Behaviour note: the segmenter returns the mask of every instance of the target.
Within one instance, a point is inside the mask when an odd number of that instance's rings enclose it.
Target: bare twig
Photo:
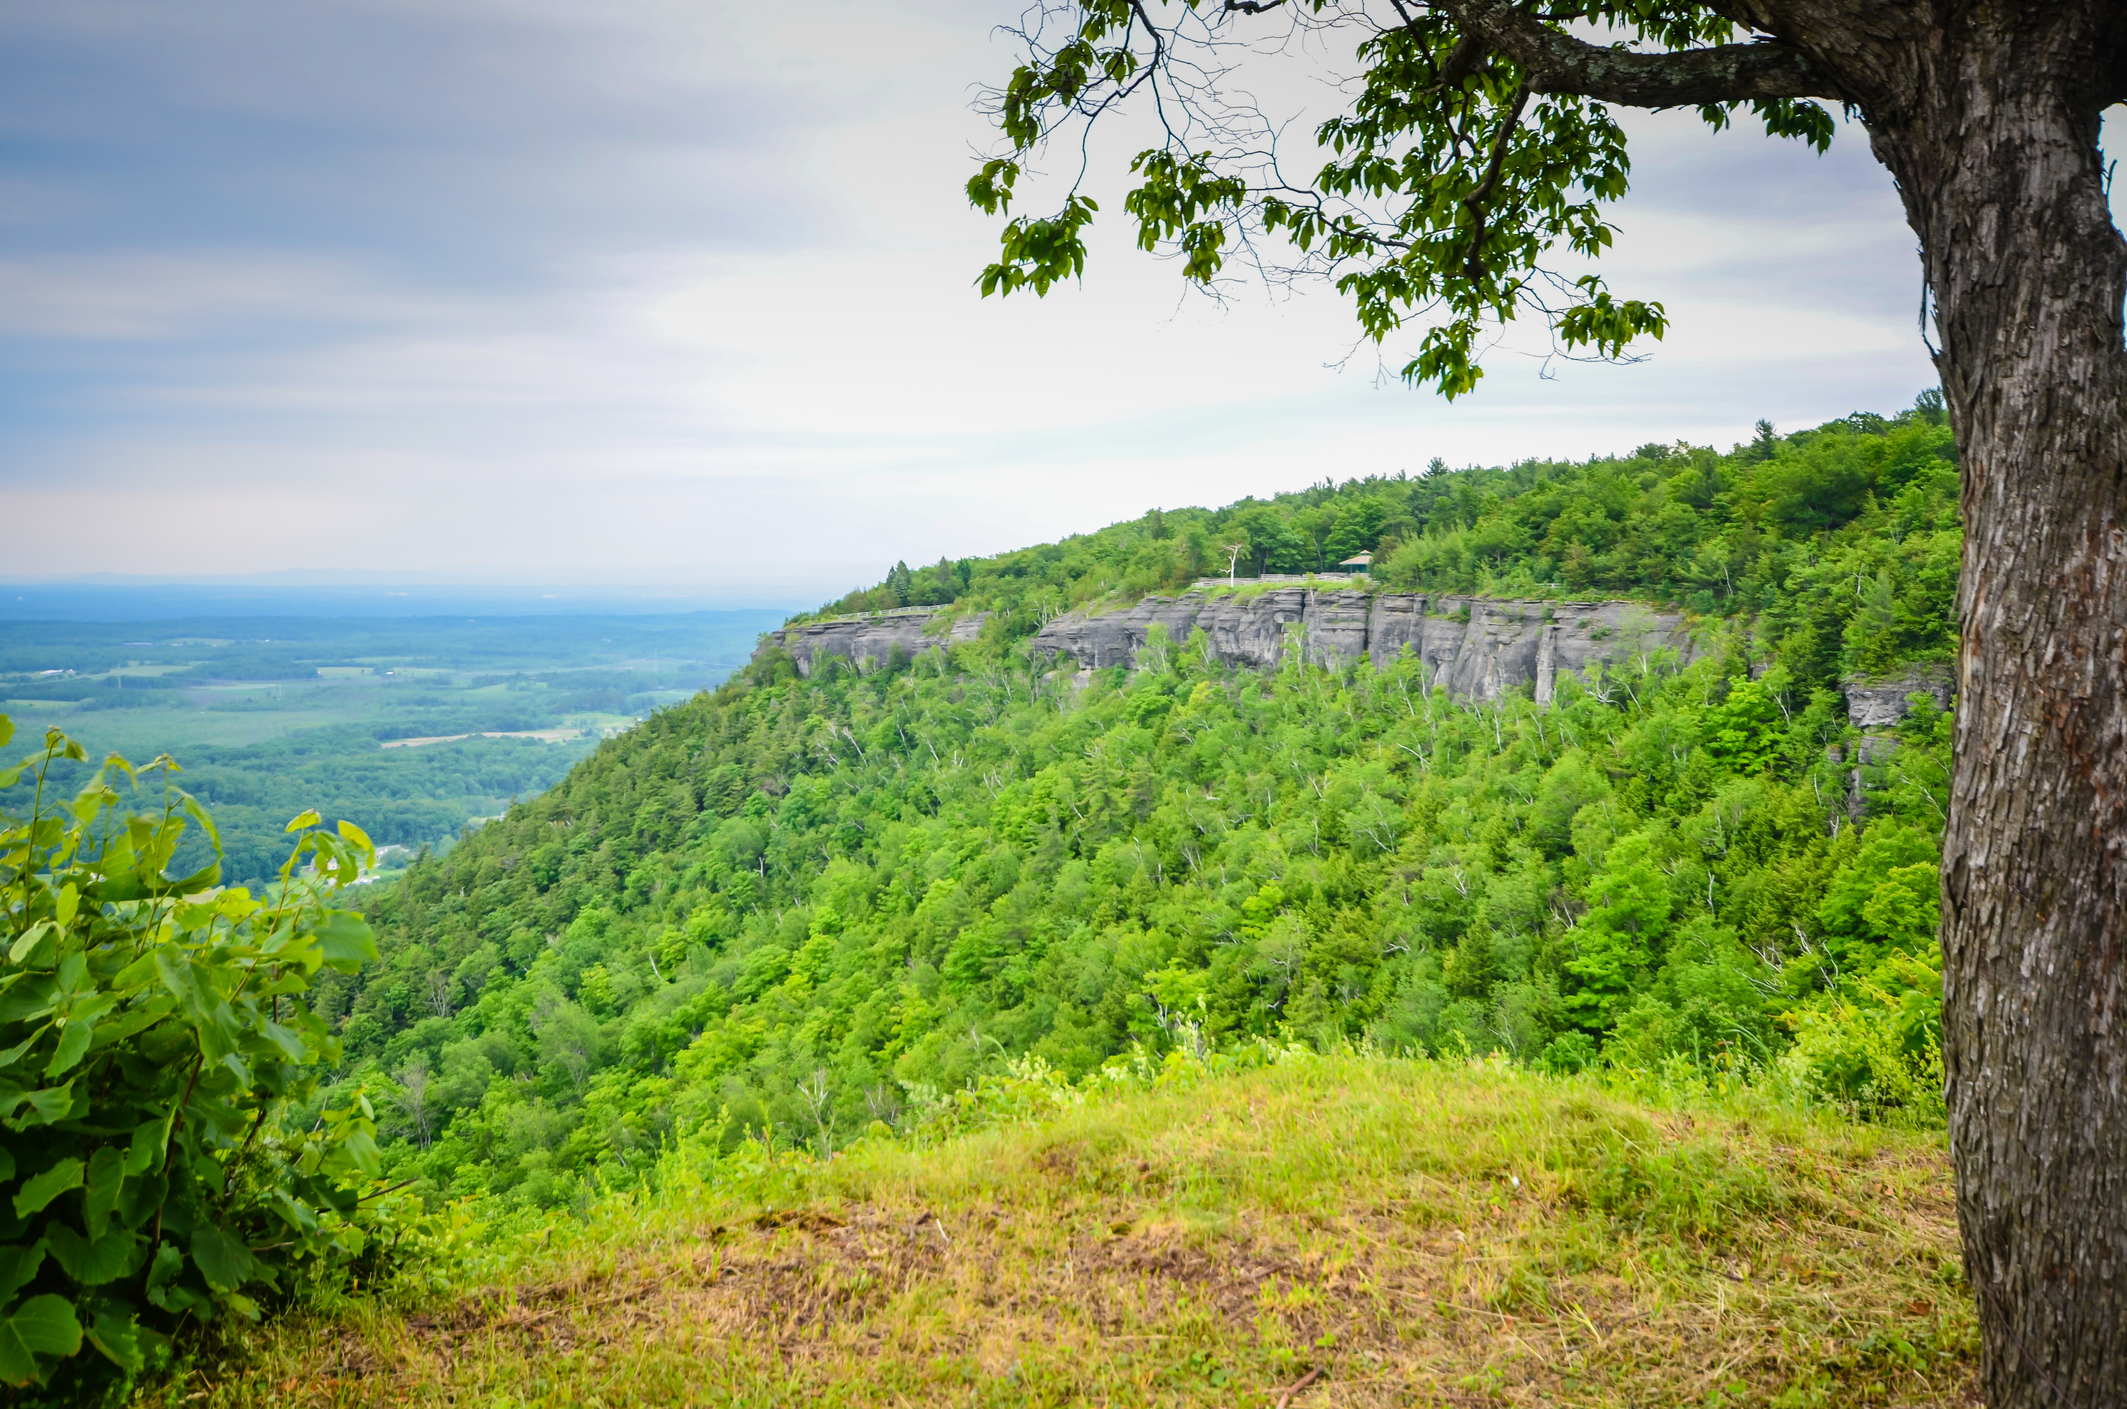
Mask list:
[[[1285,1409],[1293,1398],[1320,1379],[1323,1373],[1320,1366],[1311,1370],[1297,1382],[1281,1391],[1275,1403],[1275,1409]]]

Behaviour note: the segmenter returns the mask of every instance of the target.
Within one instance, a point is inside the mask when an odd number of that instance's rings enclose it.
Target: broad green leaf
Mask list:
[[[99,991],[91,979],[77,991],[68,1013],[69,1021],[98,1022],[122,1001],[121,996],[107,991]]]
[[[0,1318],[0,1378],[18,1385],[43,1378],[36,1356],[68,1357],[78,1352],[83,1335],[72,1305],[61,1296],[46,1294],[31,1298]]]
[[[180,790],[178,794],[184,810],[200,827],[207,837],[217,857],[222,854],[222,846],[217,827],[208,811],[191,795]]]
[[[81,1159],[68,1157],[26,1180],[14,1197],[14,1207],[18,1217],[26,1218],[48,1206],[59,1195],[82,1185],[84,1168]]]
[[[157,1307],[174,1315],[182,1315],[189,1311],[197,1311],[203,1320],[211,1320],[211,1301],[183,1284],[170,1283],[161,1285],[150,1285],[146,1293],[148,1300]],[[166,1247],[164,1251],[174,1251]]]
[[[198,1022],[208,1001],[199,980],[195,961],[189,954],[166,947],[158,947],[153,953],[153,962],[165,986],[177,1000],[187,1016]]]
[[[4,714],[0,714],[0,747],[6,746],[12,739],[14,732],[14,726],[11,718]]]
[[[46,1254],[46,1245],[40,1241],[26,1246],[0,1246],[0,1303],[8,1300],[35,1276]]]
[[[60,930],[51,920],[41,920],[24,932],[12,945],[8,955],[10,962],[27,967],[39,969],[50,968],[56,957]]]
[[[46,1075],[50,1077],[60,1076],[73,1067],[88,1051],[96,1024],[92,1019],[73,1019],[65,1025],[56,1051],[46,1068]]]
[[[310,1206],[292,1197],[284,1190],[276,1190],[273,1197],[277,1213],[293,1227],[306,1232],[315,1232],[318,1226],[316,1213]]]
[[[164,1242],[157,1250],[150,1267],[147,1283],[151,1296],[159,1289],[173,1282],[182,1272],[184,1260],[182,1253],[174,1246]]]
[[[119,1213],[123,1225],[137,1230],[148,1226],[165,1203],[169,1188],[169,1181],[158,1167],[141,1174],[130,1176],[123,1182]]]
[[[220,847],[208,809],[181,793],[178,813],[121,818],[117,779],[133,771],[115,758],[59,812],[28,823],[0,817],[0,878],[21,882],[17,925],[0,955],[0,1184],[36,1233],[0,1250],[0,1308],[46,1279],[114,1290],[133,1281],[155,1306],[176,1316],[257,1315],[246,1284],[270,1276],[247,1248],[245,1230],[269,1213],[314,1254],[339,1260],[357,1254],[365,1239],[350,1226],[318,1227],[319,1208],[355,1215],[353,1191],[289,1167],[328,1151],[351,1169],[378,1167],[372,1125],[341,1122],[284,1150],[270,1140],[250,1147],[265,1179],[237,1179],[216,1152],[235,1149],[279,1101],[307,1102],[336,1039],[305,1003],[312,975],[327,962],[350,972],[377,958],[376,938],[359,914],[320,912],[307,876],[270,898],[275,923],[245,891],[220,889],[216,865],[184,878],[168,874],[191,825]],[[160,1338],[136,1323],[135,1307],[97,1294],[77,1312],[63,1298],[41,1297],[0,1315],[0,1378],[24,1382],[50,1371],[52,1355],[78,1353],[82,1319],[98,1310],[89,1338],[117,1366],[137,1369]],[[294,820],[296,863],[318,857],[317,880],[353,880],[374,843],[353,823],[326,832],[314,811]],[[38,763],[85,753],[54,730]],[[146,1231],[160,1214],[164,1243],[145,1277]],[[94,1126],[60,1133],[37,1128],[89,1118],[94,1095]],[[81,1188],[79,1211],[64,1196]]]
[[[254,914],[263,908],[259,902],[253,899],[244,887],[234,887],[222,892],[215,901],[215,910],[221,917],[233,921],[240,921]]]
[[[171,817],[160,824],[150,826],[145,844],[137,847],[136,865],[159,879],[181,842],[184,822],[182,817]]]
[[[298,815],[289,822],[283,830],[287,833],[292,833],[310,827],[319,825],[322,820],[321,815],[314,809],[309,809]]]
[[[65,1118],[71,1111],[74,1103],[73,1082],[70,1080],[60,1086],[20,1093],[21,1100],[29,1106],[29,1112],[12,1119],[8,1123],[19,1129],[40,1125],[47,1125]],[[0,1100],[0,1109],[6,1108],[9,1103]]]
[[[93,901],[132,898],[128,895],[114,894],[115,889],[136,889],[133,823],[129,818],[126,825],[115,829],[107,839],[94,876],[84,891]]]
[[[326,835],[318,834],[314,867],[319,874],[325,876],[337,890],[360,880],[361,860],[352,847]]]
[[[251,1253],[242,1243],[220,1228],[208,1225],[194,1232],[191,1245],[193,1260],[209,1284],[219,1291],[229,1292],[241,1287],[249,1277],[254,1263]]]
[[[106,1145],[96,1150],[88,1162],[84,1185],[85,1191],[84,1202],[85,1226],[92,1237],[101,1235],[104,1225],[116,1207],[125,1171],[126,1156],[114,1146]]]
[[[259,1026],[261,1031],[290,1063],[302,1063],[308,1055],[307,1048],[298,1034],[287,1027],[269,1020],[261,1020]]]
[[[121,992],[130,992],[146,986],[155,981],[160,972],[156,957],[161,951],[160,946],[125,967],[111,982],[111,987]]]
[[[51,1254],[71,1278],[85,1286],[104,1285],[129,1273],[143,1241],[129,1230],[112,1230],[93,1240],[85,1239],[70,1226],[62,1223],[49,1226],[46,1238]]]
[[[255,986],[248,991],[254,998],[265,999],[277,995],[298,995],[307,993],[311,987],[307,975],[312,969],[295,970],[291,964],[291,970],[284,973],[282,978],[271,983]],[[316,946],[312,946],[299,955],[289,955],[289,959],[302,958],[313,961],[317,956]]]
[[[342,1173],[352,1170],[371,1178],[381,1175],[381,1154],[369,1132],[358,1129],[347,1135],[326,1162],[328,1172]]]
[[[174,1113],[135,1128],[123,1166],[125,1175],[137,1177],[162,1164]]]
[[[16,1065],[32,1046],[49,1030],[48,1026],[40,1026],[21,1042],[12,1047],[0,1052],[0,1070],[6,1070]]]
[[[133,1315],[109,1308],[100,1312],[87,1334],[88,1341],[101,1353],[122,1369],[130,1373],[137,1373],[144,1363],[141,1329]]]
[[[220,862],[216,860],[187,876],[171,880],[167,883],[170,889],[179,893],[188,894],[211,888],[218,882],[220,875]]]
[[[51,1011],[58,997],[57,979],[48,974],[18,974],[12,976],[8,987],[0,995],[0,1024],[15,1023],[43,1016]]]
[[[377,962],[379,955],[372,929],[362,917],[352,912],[334,910],[326,911],[314,929],[327,966],[344,973],[356,972],[364,962]]]
[[[147,1002],[137,1005],[109,1021],[98,1023],[92,1047],[92,1051],[129,1038],[160,1021],[174,1009],[175,1001],[166,994],[157,994]]]
[[[232,1050],[220,1058],[219,1067],[233,1076],[238,1090],[247,1090],[253,1083],[255,1078],[251,1064],[246,1061],[241,1051]],[[222,1123],[229,1128],[229,1133],[234,1133],[234,1129],[245,1123],[244,1117],[230,1105],[222,1104],[218,1110],[210,1108],[209,1114],[223,1116]]]
[[[132,870],[132,859],[129,852],[124,857],[117,854],[119,847],[114,846],[113,851],[105,856],[104,863],[110,872],[103,878],[92,882],[85,893],[87,898],[96,903],[119,903],[144,899],[154,892]]]
[[[104,807],[116,799],[116,794],[100,778],[93,781],[78,794],[69,805],[68,810],[77,822],[84,825],[91,824]]]
[[[86,985],[88,964],[86,954],[79,948],[70,948],[59,961],[55,974],[56,986],[61,993],[79,994]],[[71,1013],[75,1016],[80,1016],[80,1007],[78,1003]]]

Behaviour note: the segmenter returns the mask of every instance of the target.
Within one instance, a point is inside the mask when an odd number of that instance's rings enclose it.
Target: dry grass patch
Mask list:
[[[1350,1058],[1299,1061],[1089,1108],[1040,1127],[998,1130],[923,1152],[867,1145],[814,1170],[777,1200],[713,1190],[654,1211],[608,1209],[567,1246],[528,1257],[508,1285],[409,1314],[366,1306],[340,1319],[285,1324],[249,1362],[202,1388],[206,1404],[1200,1405],[1952,1405],[1973,1403],[1975,1325],[1959,1279],[1946,1163],[1937,1141],[1780,1115],[1658,1111],[1568,1083],[1501,1070]]]

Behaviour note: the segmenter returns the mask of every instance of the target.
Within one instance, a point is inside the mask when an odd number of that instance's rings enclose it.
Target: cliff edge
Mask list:
[[[974,641],[988,615],[982,612],[947,621],[947,608],[915,607],[827,619],[767,632],[762,647],[780,647],[791,656],[801,677],[810,677],[819,658],[838,655],[861,669],[886,664],[897,645],[907,659],[948,644]]]
[[[1698,654],[1698,645],[1682,616],[1631,602],[1558,602],[1278,586],[1243,599],[1191,591],[1177,597],[1154,596],[1121,611],[1068,614],[1048,623],[1032,640],[1034,650],[1073,658],[1082,669],[1135,665],[1154,624],[1162,625],[1176,647],[1203,628],[1216,660],[1265,669],[1279,661],[1291,635],[1310,661],[1337,667],[1365,657],[1380,667],[1396,660],[1407,646],[1420,658],[1432,678],[1456,698],[1487,702],[1523,685],[1532,685],[1536,701],[1549,702],[1560,672],[1582,675],[1594,664],[1613,670],[1657,650],[1672,650],[1686,663]]]

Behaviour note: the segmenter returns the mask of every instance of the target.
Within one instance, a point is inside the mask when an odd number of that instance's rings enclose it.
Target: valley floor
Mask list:
[[[360,1301],[338,1317],[287,1321],[223,1375],[169,1387],[170,1400],[215,1405],[1243,1405],[1955,1405],[1975,1403],[1976,1329],[1957,1264],[1955,1220],[1941,1138],[1864,1128],[1762,1107],[1663,1107],[1493,1064],[1299,1057],[1252,1071],[1182,1080],[919,1150],[866,1140],[826,1164],[793,1163],[748,1180],[607,1203],[554,1227],[486,1291],[404,1312]]]

